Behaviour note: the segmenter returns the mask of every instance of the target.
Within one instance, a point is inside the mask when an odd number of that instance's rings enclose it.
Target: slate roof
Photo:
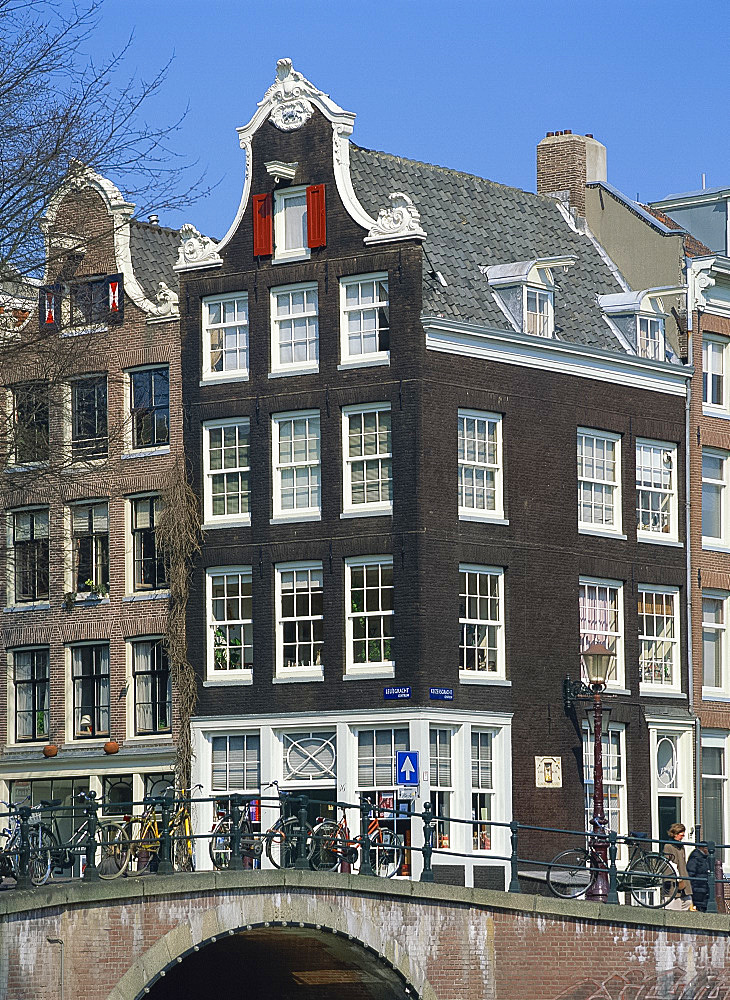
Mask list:
[[[130,219],[130,244],[134,274],[144,289],[149,299],[154,302],[159,282],[163,281],[173,290],[178,289],[179,279],[173,267],[178,258],[178,251],[181,241],[179,232],[173,229]]]
[[[555,323],[560,339],[578,344],[625,352],[622,346],[604,320],[596,296],[625,290],[591,239],[572,230],[554,199],[517,189],[461,172],[351,145],[350,164],[354,190],[361,204],[374,217],[389,204],[388,193],[401,190],[412,198],[428,236],[424,243],[423,312],[502,329],[510,328],[480,268],[551,256],[574,254],[578,258],[567,273],[556,270]],[[431,269],[441,272],[448,285],[444,288],[430,273]]]

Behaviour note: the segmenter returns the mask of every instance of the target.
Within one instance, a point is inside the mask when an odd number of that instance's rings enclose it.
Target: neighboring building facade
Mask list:
[[[580,648],[598,638],[616,650],[613,705],[605,741],[607,811],[615,829],[649,829],[662,804],[649,763],[666,731],[682,760],[681,784],[672,789],[676,817],[692,825],[694,794],[687,652],[685,442],[686,371],[656,288],[637,293],[561,201],[349,144],[354,119],[283,61],[255,116],[239,133],[246,156],[245,194],[230,230],[218,245],[185,226],[179,264],[186,450],[204,513],[202,558],[194,576],[188,619],[189,654],[200,676],[197,715],[193,721],[194,775],[206,792],[272,793],[268,783],[333,801],[366,793],[397,816],[388,822],[416,847],[422,834],[397,796],[396,753],[409,748],[420,753],[418,801],[431,800],[439,812],[473,819],[473,827],[440,824],[438,858],[440,880],[501,887],[507,833],[483,824],[489,819],[583,829],[592,775],[592,744],[587,722],[563,708],[563,679],[580,673]],[[265,830],[278,812],[272,802],[255,815]],[[546,780],[543,757],[554,762],[553,781]],[[213,821],[212,807],[199,818],[203,830]]]
[[[176,723],[165,642],[168,589],[154,529],[160,493],[182,451],[179,326],[174,264],[178,233],[131,219],[133,208],[109,181],[76,165],[73,179],[61,189],[48,210],[44,225],[48,251],[47,275],[28,319],[19,327],[17,360],[6,349],[4,379],[9,418],[4,479],[6,546],[2,571],[3,605],[2,638],[8,679],[0,692],[0,798],[11,801],[61,799],[67,804],[80,790],[91,790],[111,803],[138,799],[173,780]]]

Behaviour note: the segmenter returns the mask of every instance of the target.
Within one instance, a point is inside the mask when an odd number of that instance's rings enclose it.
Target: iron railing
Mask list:
[[[423,845],[405,844],[396,837],[397,853],[410,873],[413,854],[422,857],[421,883],[435,882],[434,858],[503,862],[509,873],[508,892],[522,893],[521,879],[543,872],[547,886],[551,870],[567,868],[569,878],[579,867],[544,858],[523,857],[519,848],[526,834],[552,835],[583,845],[586,862],[579,872],[583,883],[590,883],[597,871],[607,871],[596,864],[595,845],[602,841],[608,844],[608,904],[619,904],[619,893],[641,888],[630,866],[622,871],[617,860],[623,843],[636,848],[637,837],[658,850],[649,856],[656,858],[670,841],[653,839],[640,835],[618,836],[615,831],[594,833],[506,821],[466,818],[434,813],[431,802],[407,813],[377,806],[363,794],[356,803],[281,792],[274,796],[255,794],[221,794],[206,797],[170,793],[127,802],[102,801],[91,792],[78,795],[71,803],[41,802],[36,805],[0,803],[0,823],[6,840],[0,851],[0,875],[14,875],[18,889],[30,889],[44,884],[58,872],[68,870],[87,881],[146,873],[169,874],[194,868],[195,844],[207,842],[213,866],[237,870],[256,867],[272,844],[278,855],[274,866],[302,869],[318,868],[312,859],[323,850],[323,834],[307,820],[312,805],[343,811],[358,811],[360,832],[332,834],[333,821],[328,821],[328,860],[337,862],[331,869],[347,870],[357,863],[359,876],[378,875],[378,851],[397,854],[391,838],[385,848],[379,822],[371,837],[373,818],[395,825],[394,820],[421,820]],[[510,853],[458,851],[435,844],[436,827],[448,824],[505,831]],[[717,877],[716,852],[730,847],[709,842],[702,843],[707,847],[707,912],[717,912],[716,884],[729,880]],[[253,831],[253,806],[275,805],[280,817],[267,831]],[[190,811],[202,805],[212,806],[217,821],[209,831],[196,833]],[[643,885],[647,892],[663,892],[666,876],[659,874],[652,880],[645,874]],[[72,829],[71,836],[59,836],[63,826]],[[582,890],[568,893],[575,898],[586,894]],[[400,860],[397,871],[388,874],[402,874],[403,864]],[[700,846],[685,840],[685,847]]]

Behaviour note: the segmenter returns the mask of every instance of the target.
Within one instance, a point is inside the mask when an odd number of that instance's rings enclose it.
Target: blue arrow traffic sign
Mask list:
[[[408,751],[397,751],[397,758],[396,762],[397,766],[397,784],[404,786],[417,786],[419,783],[419,752],[415,750]]]

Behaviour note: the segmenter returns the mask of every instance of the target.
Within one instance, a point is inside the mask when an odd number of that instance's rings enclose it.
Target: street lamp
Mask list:
[[[604,809],[602,742],[602,693],[611,669],[614,654],[602,643],[593,643],[583,653],[589,684],[593,694],[594,777],[592,827],[595,834],[606,834],[607,824]],[[604,838],[594,837],[592,855],[597,859],[597,868],[596,877],[591,882],[586,898],[605,903],[609,891],[608,868],[608,843]]]

